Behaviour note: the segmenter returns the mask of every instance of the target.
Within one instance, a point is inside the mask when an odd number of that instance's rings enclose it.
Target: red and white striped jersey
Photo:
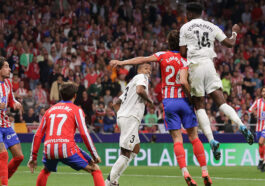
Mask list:
[[[249,109],[249,112],[251,112],[256,109],[257,111],[257,120],[256,131],[259,132],[265,129],[265,103],[262,98],[258,99],[257,99]]]
[[[0,127],[5,128],[11,127],[11,124],[9,120],[8,119],[8,115],[6,113],[8,105],[9,106],[13,108],[14,103],[17,102],[14,96],[12,88],[12,84],[9,79],[6,79],[2,82],[0,82],[0,101],[1,103],[5,103],[5,107],[4,109],[0,109]]]
[[[77,127],[83,140],[83,141],[93,157],[98,157],[97,151],[89,134],[85,121],[85,116],[83,110],[79,107],[70,102],[61,102],[56,104],[46,111],[43,117],[35,135],[33,140],[32,147],[31,158],[36,161],[38,152],[41,142],[42,138],[45,133],[44,150],[44,154],[47,159],[60,159],[69,157],[80,151],[74,140],[74,137]]]
[[[188,68],[188,64],[186,60],[187,59],[182,58],[179,52],[173,51],[167,51],[163,52],[158,52],[153,55],[159,60],[161,72],[162,80],[162,95],[163,99],[166,98],[184,98],[186,97],[183,91],[182,87],[180,83],[180,69],[187,68]]]

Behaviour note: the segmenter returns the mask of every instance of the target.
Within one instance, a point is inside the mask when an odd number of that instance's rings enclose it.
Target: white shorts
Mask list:
[[[117,123],[120,128],[120,144],[119,142],[120,147],[121,147],[128,150],[133,151],[134,148],[136,144],[140,143],[139,134],[139,130],[140,122],[136,117],[132,116],[128,117],[119,117],[117,121]]]
[[[199,59],[204,61],[193,64],[192,62],[189,67],[189,79],[191,90],[191,96],[201,97],[205,96],[205,91],[208,95],[209,94],[216,90],[220,88],[222,88],[222,83],[220,78],[217,73],[213,63],[212,60],[208,59]]]

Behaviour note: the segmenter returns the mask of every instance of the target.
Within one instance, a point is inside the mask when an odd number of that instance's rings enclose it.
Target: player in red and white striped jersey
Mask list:
[[[265,170],[265,88],[264,86],[261,90],[261,98],[256,100],[253,104],[249,109],[249,113],[250,112],[256,111],[257,120],[256,131],[256,135],[259,145],[259,151],[260,159],[258,167],[262,171],[264,172]]]
[[[193,106],[189,104],[187,97],[190,97],[190,89],[187,78],[188,76],[188,64],[184,58],[182,58],[178,51],[179,49],[179,33],[177,30],[173,30],[167,35],[168,44],[170,51],[165,51],[159,52],[147,57],[138,57],[122,61],[112,60],[109,64],[113,66],[132,64],[139,64],[147,62],[158,62],[160,65],[162,80],[163,108],[164,106],[164,120],[166,131],[168,129],[174,144],[174,150],[179,166],[188,185],[196,186],[196,182],[190,177],[185,160],[185,154],[181,130],[182,125],[187,131],[189,139],[192,144],[194,153],[202,169],[202,175],[205,185],[211,185],[212,183],[208,173],[203,145],[198,137],[197,128],[198,123],[194,111]]]
[[[96,163],[102,162],[97,153],[96,149],[89,134],[85,121],[85,116],[83,110],[79,107],[73,104],[76,97],[77,87],[72,83],[66,83],[61,86],[60,93],[63,100],[46,111],[38,128],[33,140],[31,156],[28,165],[32,172],[37,165],[37,157],[42,138],[45,134],[43,163],[45,167],[44,168],[39,175],[37,181],[37,186],[45,186],[50,172],[56,172],[58,162],[60,161],[76,170],[80,170],[82,169],[92,173],[95,185],[99,186],[104,185],[103,177],[98,165]],[[76,130],[78,128],[81,136],[88,150],[90,151],[92,158],[84,151],[77,146],[74,140],[74,137]]]
[[[9,79],[10,74],[11,70],[8,63],[4,57],[0,57],[0,182],[3,186],[8,185],[8,179],[13,175],[17,168],[23,160],[24,158],[18,137],[14,130],[11,128],[11,124],[6,113],[7,108],[9,106],[15,109],[21,109],[21,104],[15,100],[12,88],[12,85]],[[12,160],[8,163],[8,154],[7,149],[9,149],[13,156]]]

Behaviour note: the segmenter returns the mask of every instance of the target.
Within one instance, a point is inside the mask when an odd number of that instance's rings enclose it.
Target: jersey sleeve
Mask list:
[[[148,87],[148,78],[143,74],[139,74],[138,76],[137,74],[136,81],[135,82],[136,86],[141,85],[145,87]]]
[[[37,157],[39,149],[41,142],[42,139],[45,133],[46,129],[46,114],[45,114],[42,119],[40,124],[33,138],[32,146],[31,150],[31,154],[30,159],[37,160]]]
[[[163,55],[163,54],[167,53],[165,52],[157,52],[154,54],[152,55],[155,56],[160,63]]]
[[[8,97],[8,105],[13,108],[15,103],[17,102],[17,101],[14,96],[12,85],[10,81],[11,80],[7,80],[7,83],[10,89]]]
[[[81,137],[87,148],[93,157],[99,157],[95,147],[92,140],[90,136],[85,122],[85,118],[83,110],[80,108],[74,112],[77,112],[75,113],[76,121]]]
[[[185,25],[183,25],[180,30],[179,46],[186,46],[187,45],[186,38],[186,34],[184,33],[186,33],[185,29]]]
[[[255,101],[249,109],[248,111],[251,112],[255,109],[257,108],[257,100],[255,100]]]
[[[227,37],[221,29],[217,26],[215,26],[216,31],[216,35],[215,38],[220,42],[221,42]]]
[[[180,69],[188,69],[189,62],[188,62],[186,58],[181,57],[180,59],[181,63],[181,65],[182,65]]]

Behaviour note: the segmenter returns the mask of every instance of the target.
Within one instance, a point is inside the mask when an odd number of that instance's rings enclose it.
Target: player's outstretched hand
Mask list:
[[[94,163],[99,164],[97,163],[101,163],[101,158],[99,157],[93,157]]]
[[[28,164],[27,165],[29,168],[32,174],[33,172],[34,174],[34,171],[37,167],[37,160],[29,160]]]
[[[14,110],[18,110],[22,109],[22,107],[21,103],[17,102],[15,102],[14,105]]]
[[[118,60],[111,60],[110,62],[110,66],[114,68],[118,66],[119,65],[121,65],[121,62]]]
[[[234,24],[232,28],[232,32],[234,32],[239,33],[240,29],[239,25],[235,24]]]

